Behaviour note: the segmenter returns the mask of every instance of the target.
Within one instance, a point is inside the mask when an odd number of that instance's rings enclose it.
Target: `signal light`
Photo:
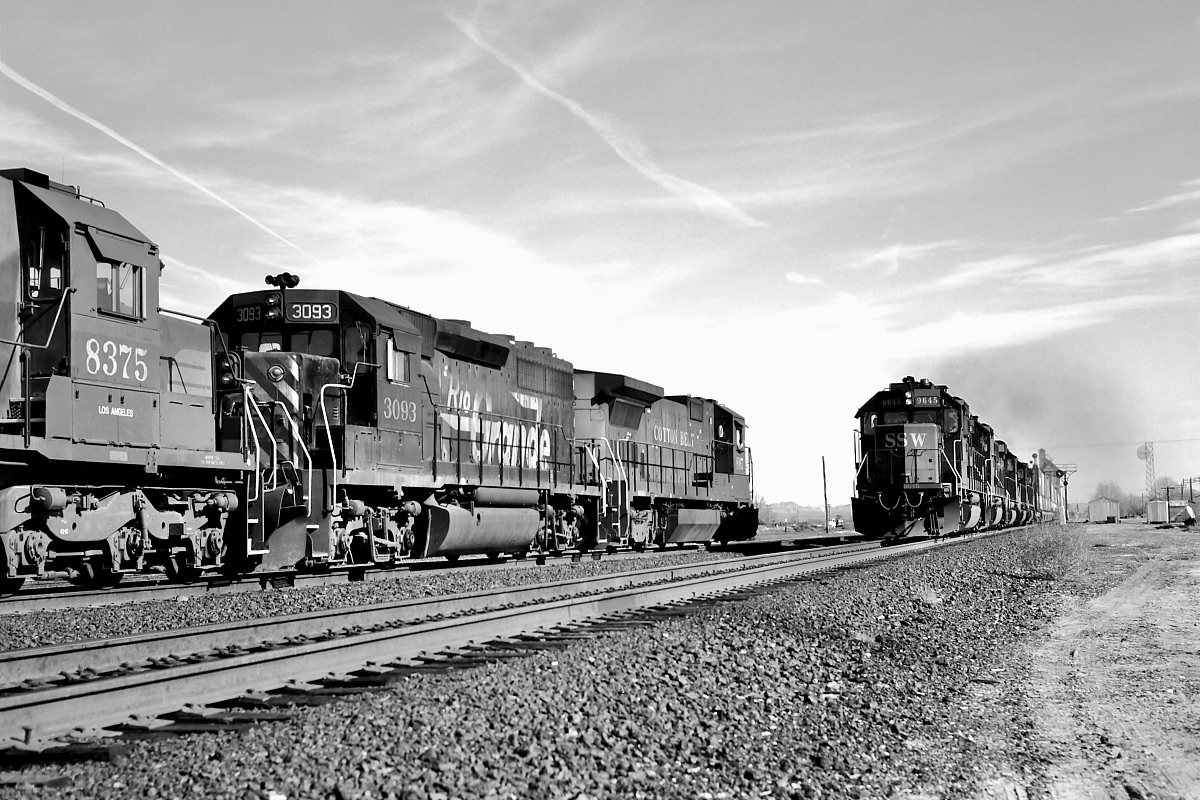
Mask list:
[[[274,320],[279,319],[280,315],[280,311],[277,307],[272,307],[267,310],[265,315],[267,319]]]
[[[222,372],[220,379],[222,386],[229,386],[233,384],[235,379],[232,373],[228,372]]]
[[[273,276],[270,275],[266,276],[265,281],[268,285],[276,286],[280,288],[294,288],[300,283],[300,277],[288,272],[284,272]]]
[[[905,405],[913,405],[913,395],[911,391],[905,391]]]
[[[267,295],[265,301],[268,306],[278,306],[280,302],[280,295],[273,293]]]

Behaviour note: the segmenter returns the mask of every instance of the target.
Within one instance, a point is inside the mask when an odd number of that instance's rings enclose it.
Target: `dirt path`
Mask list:
[[[1023,676],[1007,691],[980,694],[979,701],[1004,706],[1023,705],[1027,716],[1024,747],[1005,747],[1008,757],[1026,761],[1024,780],[1001,777],[990,785],[988,797],[1018,798],[1027,796],[1074,800],[1145,798],[1200,798],[1200,534],[1129,524],[1088,526],[1084,531],[1092,579],[1125,575],[1114,587],[1090,600],[1066,597],[1064,611],[1048,629],[1048,637],[1022,654]],[[1017,774],[1002,763],[1000,773]]]

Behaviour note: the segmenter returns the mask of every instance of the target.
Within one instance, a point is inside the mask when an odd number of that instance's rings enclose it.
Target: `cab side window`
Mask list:
[[[44,215],[35,215],[29,203],[21,203],[19,198],[19,210],[18,231],[26,300],[33,301],[56,299],[60,296],[64,283],[64,273],[68,258],[68,233],[65,225]]]
[[[408,384],[411,379],[409,354],[396,348],[391,335],[385,333],[386,345],[386,377],[390,382]]]
[[[143,288],[143,271],[141,267],[125,263],[101,260],[97,262],[97,311],[140,319],[144,317]]]

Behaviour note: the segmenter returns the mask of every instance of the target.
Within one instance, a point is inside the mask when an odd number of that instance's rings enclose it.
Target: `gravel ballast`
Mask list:
[[[246,733],[207,735],[134,745],[126,765],[89,764],[55,768],[73,779],[72,789],[41,789],[42,796],[100,797],[355,798],[548,798],[969,797],[987,774],[987,743],[976,739],[977,730],[1020,725],[1020,719],[996,721],[996,709],[969,702],[973,687],[1008,682],[1005,656],[1051,617],[1064,590],[1094,591],[1097,587],[1028,579],[1013,537],[1004,534],[860,569],[847,570],[641,628],[605,633],[566,649],[476,669],[409,677],[389,689],[332,705],[296,709],[292,721],[259,726]]]
[[[226,595],[214,595],[101,606],[7,614],[0,613],[0,650],[10,650],[169,630],[220,623],[455,594],[588,578],[643,569],[721,561],[740,554],[732,551],[692,551],[651,553],[639,558],[618,558],[596,561],[589,558],[573,563],[564,560],[540,566],[528,563],[519,567],[482,565],[455,569],[401,571],[381,580],[312,587],[291,587]]]

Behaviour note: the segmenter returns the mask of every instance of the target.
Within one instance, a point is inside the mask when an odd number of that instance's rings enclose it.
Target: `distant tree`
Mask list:
[[[1115,500],[1120,500],[1125,494],[1119,485],[1114,481],[1101,481],[1095,488],[1092,499],[1096,499],[1105,498]]]
[[[1177,500],[1180,498],[1181,483],[1173,477],[1165,476],[1156,479],[1155,483],[1156,493],[1156,497],[1151,499],[1166,500],[1170,498]]]

